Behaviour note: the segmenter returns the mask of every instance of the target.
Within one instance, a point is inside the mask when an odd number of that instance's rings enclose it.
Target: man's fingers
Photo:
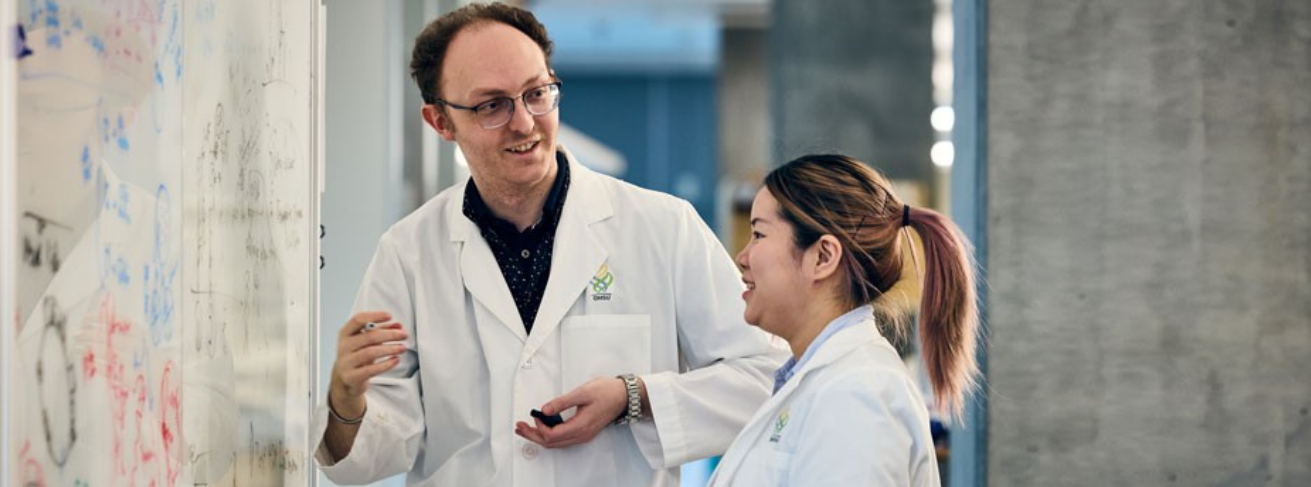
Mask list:
[[[524,422],[517,422],[515,430],[516,434],[528,440],[543,446],[548,446],[548,442],[543,436],[540,431]]]
[[[549,443],[549,447],[554,448],[569,446],[579,442],[572,441],[580,436],[580,430],[585,429],[584,425],[567,422],[543,432],[543,436]]]
[[[367,378],[371,378],[390,370],[398,364],[400,360],[400,356],[391,356],[391,357],[373,364],[360,368]]]
[[[389,328],[379,329],[365,333],[361,333],[341,338],[339,342],[339,356],[350,354],[356,351],[380,344],[392,342],[400,342],[406,340],[409,336],[405,330],[396,325],[396,328]]]
[[[568,409],[582,405],[590,401],[585,400],[586,394],[582,390],[581,386],[562,396],[556,398],[549,401],[540,408],[543,413],[548,416],[557,414]]]
[[[369,347],[357,350],[341,360],[349,368],[360,368],[371,364],[385,357],[398,355],[406,351],[405,345],[375,345]]]
[[[384,311],[365,311],[353,315],[346,325],[340,329],[339,337],[344,337],[357,334],[363,330],[368,323],[383,323],[392,319],[390,314]]]
[[[393,356],[379,362],[357,368],[344,374],[346,380],[353,383],[361,388],[372,378],[385,372],[396,366],[399,362],[399,357]]]
[[[567,433],[566,430],[575,429],[568,422],[552,427],[548,426],[539,419],[533,418],[534,426],[522,421],[516,423],[515,434],[547,448],[560,448],[582,443],[572,439],[578,436],[577,433]]]

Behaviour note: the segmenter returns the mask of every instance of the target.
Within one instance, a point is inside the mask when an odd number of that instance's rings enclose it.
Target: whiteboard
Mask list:
[[[6,163],[5,245],[4,412],[4,484],[27,486],[309,485],[314,475],[307,444],[314,381],[318,254],[319,56],[317,1],[281,0],[20,0],[5,31],[21,40],[4,54],[15,96],[4,106],[14,144]]]

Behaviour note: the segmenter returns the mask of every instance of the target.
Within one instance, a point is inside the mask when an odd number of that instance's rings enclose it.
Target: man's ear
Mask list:
[[[434,104],[425,104],[421,109],[421,113],[424,121],[436,131],[441,137],[447,141],[453,141],[455,133],[454,125],[439,106]]]
[[[807,270],[812,280],[819,281],[826,279],[838,273],[843,255],[843,248],[835,236],[826,234],[820,237],[809,249],[807,253],[813,253],[813,257],[807,260]]]

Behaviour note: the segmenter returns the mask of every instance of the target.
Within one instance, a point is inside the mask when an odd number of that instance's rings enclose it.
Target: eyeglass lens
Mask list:
[[[475,109],[479,124],[486,128],[495,128],[508,123],[512,116],[514,108],[514,99],[507,97],[490,100],[478,105]],[[560,89],[554,83],[529,90],[519,98],[523,100],[526,111],[535,116],[539,116],[550,112],[556,108],[558,104]]]

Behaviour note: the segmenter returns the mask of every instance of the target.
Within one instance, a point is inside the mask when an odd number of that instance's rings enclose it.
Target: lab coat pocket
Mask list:
[[[755,451],[745,457],[731,485],[736,486],[767,487],[788,485],[788,473],[791,467],[792,455],[783,451],[767,447],[758,447]]]
[[[649,373],[651,368],[651,335],[649,315],[586,315],[567,318],[561,322],[561,354],[562,390],[567,392],[592,379],[600,377],[613,377],[624,373],[643,374]]]

